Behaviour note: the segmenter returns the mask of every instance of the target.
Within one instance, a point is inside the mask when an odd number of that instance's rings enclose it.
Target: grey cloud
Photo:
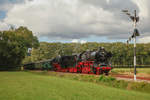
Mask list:
[[[21,26],[21,25],[29,27],[34,32],[40,37],[56,38],[71,39],[75,39],[86,38],[92,35],[99,36],[104,36],[110,39],[124,39],[129,37],[132,31],[132,23],[129,19],[125,14],[120,11],[123,9],[129,9],[129,11],[134,11],[132,10],[137,9],[139,13],[141,13],[141,9],[140,9],[138,4],[136,4],[137,0],[109,0],[109,3],[105,0],[38,0],[34,1],[31,0],[31,3],[27,2],[23,5],[17,4],[13,8],[8,11],[7,16],[4,21],[5,23],[14,24],[17,26]],[[140,31],[144,33],[146,33],[150,32],[148,24],[149,25],[150,23],[146,20],[148,20],[150,15],[148,15],[148,17],[141,21],[139,25]]]
[[[25,0],[0,0],[0,4],[11,3],[19,3]]]
[[[113,12],[116,18],[123,19],[127,20],[128,19],[124,17],[126,16],[121,16],[121,10],[126,9],[130,10],[128,11],[133,11],[134,9],[138,10],[136,11],[139,12],[139,9],[136,4],[131,1],[133,0],[108,0],[110,1],[104,0],[81,0],[82,2],[87,4],[99,7],[104,9],[105,10],[112,12]]]
[[[23,3],[25,1],[23,0],[0,0],[0,11],[8,11],[10,9],[15,5],[13,4]]]
[[[134,9],[138,9],[137,5],[132,2],[132,0],[109,0],[109,2],[106,1],[108,0],[80,0],[84,3],[86,3],[92,5],[97,6],[106,10],[112,11],[120,9],[127,9],[131,10]]]

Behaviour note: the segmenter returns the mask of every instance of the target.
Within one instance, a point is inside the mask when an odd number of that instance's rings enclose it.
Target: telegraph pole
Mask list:
[[[132,37],[134,41],[134,81],[136,81],[136,36],[139,36],[139,33],[137,28],[136,27],[137,22],[139,21],[139,17],[137,17],[136,10],[134,10],[134,16],[130,16],[132,15],[127,11],[129,10],[122,10],[122,12],[126,13],[130,18],[133,22],[134,26],[134,31],[132,36],[128,38],[130,39],[128,41],[127,39],[127,44],[131,39]]]

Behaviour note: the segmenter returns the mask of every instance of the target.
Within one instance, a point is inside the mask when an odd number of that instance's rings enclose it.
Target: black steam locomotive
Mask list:
[[[94,74],[101,74],[103,73],[108,74],[108,73],[112,68],[111,64],[110,63],[110,58],[112,57],[112,53],[111,52],[107,52],[104,48],[105,47],[99,47],[99,49],[97,50],[89,51],[89,50],[82,52],[82,53],[70,56],[59,56],[55,58],[51,61],[51,65],[53,69],[53,70],[61,72],[72,72],[77,73]]]
[[[43,66],[43,69],[47,69],[59,72],[67,72],[76,73],[93,74],[97,74],[97,75],[105,73],[107,76],[108,74],[108,73],[112,68],[110,60],[112,56],[112,53],[105,50],[104,47],[100,47],[96,50],[91,51],[89,50],[85,51],[79,54],[77,54],[69,56],[57,56],[57,57],[50,60],[44,61],[41,62]]]

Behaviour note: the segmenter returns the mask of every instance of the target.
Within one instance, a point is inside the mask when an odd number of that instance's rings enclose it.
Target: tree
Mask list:
[[[28,30],[26,27],[22,27],[22,26],[17,29],[5,31],[0,31],[0,67],[13,67],[20,66],[27,53],[28,48],[36,48],[40,45],[39,44],[38,40],[36,36],[33,36],[33,35],[32,31]]]

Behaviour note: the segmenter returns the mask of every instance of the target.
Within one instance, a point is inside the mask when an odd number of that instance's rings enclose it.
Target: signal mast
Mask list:
[[[130,39],[127,40],[127,44],[130,42],[128,41],[131,41],[132,38],[134,41],[134,81],[136,81],[136,36],[140,36],[138,29],[136,27],[138,21],[139,23],[139,15],[138,17],[135,9],[134,11],[134,15],[132,16],[129,12],[128,10],[123,10],[121,11],[125,13],[125,14],[129,16],[129,17],[133,22],[134,26],[134,30],[132,36],[128,38]]]

